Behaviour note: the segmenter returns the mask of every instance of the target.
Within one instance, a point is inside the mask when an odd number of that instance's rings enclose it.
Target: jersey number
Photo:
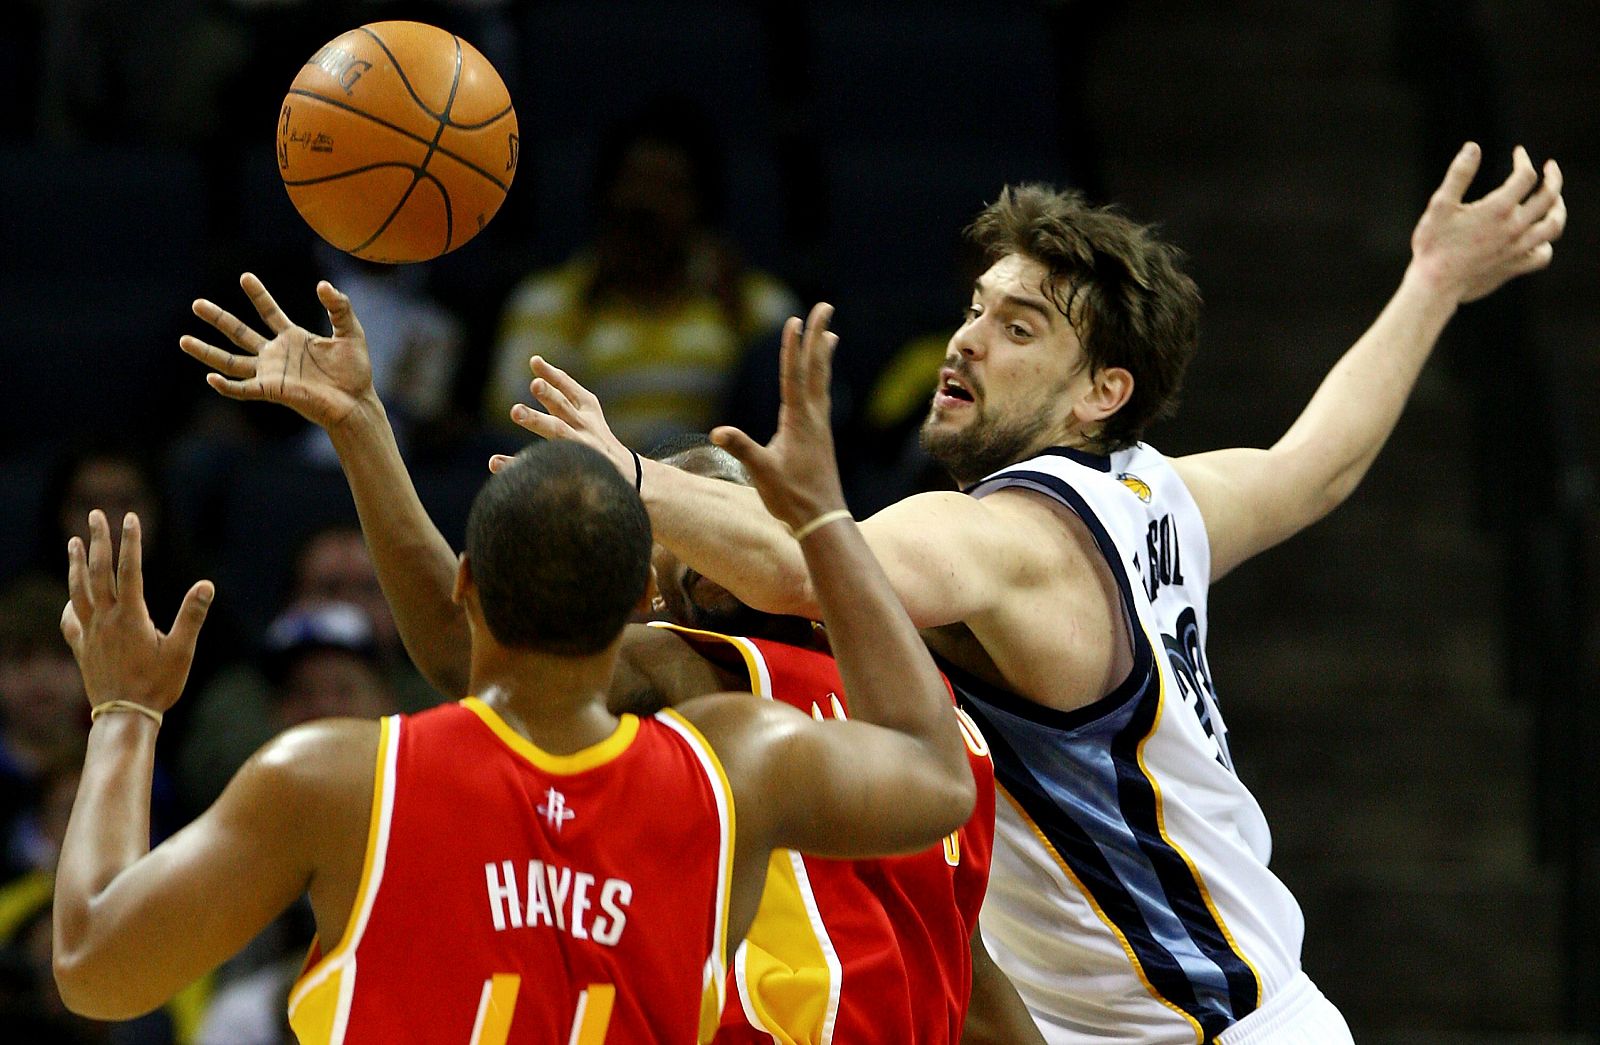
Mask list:
[[[984,737],[974,721],[960,707],[954,709],[965,745],[971,754],[980,758],[989,757],[990,750]],[[960,839],[958,830],[943,838],[943,852],[947,866],[956,867],[960,865]]]
[[[496,974],[484,983],[470,1045],[506,1045],[517,996],[520,989],[520,976],[513,974]],[[590,984],[577,998],[573,1027],[567,1045],[604,1045],[615,997],[615,987],[611,984]]]

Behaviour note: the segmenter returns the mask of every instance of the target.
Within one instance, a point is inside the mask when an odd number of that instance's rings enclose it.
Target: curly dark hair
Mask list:
[[[1136,223],[1113,208],[1090,206],[1081,193],[1037,184],[1006,186],[998,199],[983,210],[965,232],[993,262],[1014,253],[1035,260],[1049,270],[1042,289],[1074,327],[1092,371],[1117,366],[1132,373],[1134,385],[1129,401],[1095,434],[1095,448],[1107,452],[1134,444],[1151,423],[1174,413],[1185,370],[1197,347],[1201,301],[1197,286],[1181,268],[1183,252],[1157,238],[1154,228]]]

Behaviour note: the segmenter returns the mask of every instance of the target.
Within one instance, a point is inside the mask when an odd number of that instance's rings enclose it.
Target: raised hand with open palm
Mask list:
[[[231,352],[185,334],[179,346],[192,357],[213,368],[206,381],[217,392],[232,399],[271,401],[288,407],[326,430],[341,424],[364,400],[376,401],[366,339],[348,298],[326,281],[318,283],[317,294],[330,319],[333,336],[318,335],[291,321],[256,276],[246,272],[240,279],[241,286],[272,335],[270,339],[222,307],[204,298],[192,304],[193,313],[223,334],[239,351]]]

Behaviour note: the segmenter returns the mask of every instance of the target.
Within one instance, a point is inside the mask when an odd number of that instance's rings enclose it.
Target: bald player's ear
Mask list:
[[[469,560],[464,552],[458,556],[458,566],[452,592],[452,602],[458,605],[464,605],[467,593],[474,585]]]

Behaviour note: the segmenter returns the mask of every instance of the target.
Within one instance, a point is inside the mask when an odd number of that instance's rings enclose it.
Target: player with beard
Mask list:
[[[1041,1040],[1017,994],[984,950],[976,925],[987,882],[994,827],[994,772],[982,736],[955,708],[979,800],[967,822],[929,850],[884,860],[820,860],[789,850],[773,851],[755,917],[728,969],[727,999],[715,1041],[727,1045],[763,1042],[1029,1042]],[[372,388],[364,336],[347,300],[325,286],[322,300],[338,310],[337,337],[319,339],[287,323],[259,282],[248,276],[244,285],[277,335],[271,343],[210,302],[197,303],[196,312],[257,359],[254,363],[189,337],[184,350],[221,371],[210,383],[225,394],[282,403],[329,429],[348,479],[375,567],[402,638],[419,669],[444,695],[467,697],[471,664],[467,614],[452,596],[454,555],[419,500]],[[811,620],[753,611],[657,546],[651,564],[659,585],[655,605],[679,626],[625,628],[607,702],[610,713],[643,717],[709,694],[744,690],[794,707],[816,719],[846,720],[850,704],[838,666]],[[739,460],[702,440],[664,449],[666,463],[711,479],[750,488],[751,474]],[[220,380],[263,368],[293,376],[282,381]],[[360,424],[341,424],[341,417],[360,414]]]
[[[964,321],[952,337],[923,432],[924,444],[965,489],[915,495],[862,522],[862,532],[992,748],[1000,788],[992,885],[983,911],[983,937],[1051,1042],[1340,1043],[1351,1039],[1342,1017],[1299,968],[1303,920],[1294,898],[1267,868],[1271,839],[1257,803],[1236,777],[1205,656],[1209,583],[1324,516],[1351,494],[1391,432],[1422,367],[1456,308],[1549,263],[1566,218],[1559,169],[1550,161],[1541,175],[1520,147],[1507,181],[1476,202],[1463,202],[1481,157],[1470,143],[1458,154],[1411,235],[1411,262],[1392,301],[1333,369],[1293,426],[1269,449],[1229,449],[1172,460],[1140,441],[1148,424],[1170,413],[1197,339],[1200,298],[1174,250],[1119,213],[1037,185],[1006,189],[970,229],[992,264],[976,282]],[[747,491],[646,463],[638,475],[657,541],[755,608],[812,617],[818,609],[795,543]],[[516,405],[512,417],[536,434],[591,444],[633,477],[633,457],[610,433],[596,397],[537,357],[530,391],[549,413]],[[785,350],[828,336],[829,305],[785,326]],[[748,437],[724,428],[712,437],[740,452]]]

